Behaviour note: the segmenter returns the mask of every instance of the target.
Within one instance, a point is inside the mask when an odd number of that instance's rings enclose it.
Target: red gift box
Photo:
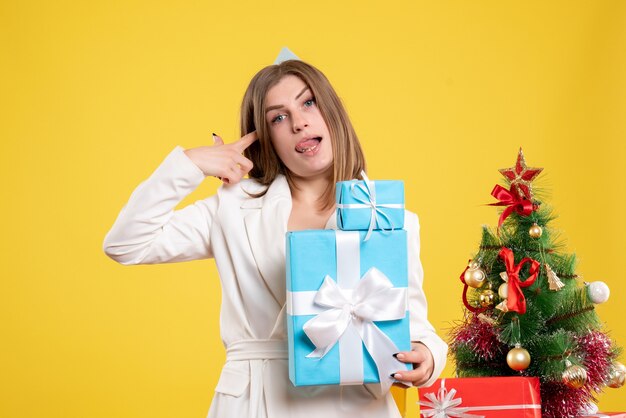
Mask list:
[[[483,417],[494,418],[541,418],[540,386],[538,377],[483,377],[481,378],[454,378],[438,379],[430,388],[419,388],[420,410],[421,417],[428,418],[456,417],[471,418]]]

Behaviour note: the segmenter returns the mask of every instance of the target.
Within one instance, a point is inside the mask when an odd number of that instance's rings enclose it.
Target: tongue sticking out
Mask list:
[[[320,137],[316,137],[316,138],[307,139],[302,141],[296,145],[295,150],[300,153],[304,153],[311,150],[315,149],[318,145],[321,139]]]

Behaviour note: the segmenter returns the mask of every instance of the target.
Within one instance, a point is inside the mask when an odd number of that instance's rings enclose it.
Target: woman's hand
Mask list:
[[[214,176],[220,178],[225,184],[234,184],[239,182],[253,167],[253,163],[242,155],[243,151],[258,139],[255,130],[232,143],[225,144],[219,136],[215,135],[213,137],[215,142],[213,146],[202,146],[185,150],[185,154],[195,163],[206,176]]]
[[[423,343],[418,342],[416,343],[412,343],[412,350],[408,352],[399,352],[394,356],[400,361],[413,364],[413,371],[404,370],[397,372],[393,376],[397,381],[404,382],[410,382],[415,386],[419,386],[426,382],[432,375],[434,368],[434,361],[432,353],[430,351]]]

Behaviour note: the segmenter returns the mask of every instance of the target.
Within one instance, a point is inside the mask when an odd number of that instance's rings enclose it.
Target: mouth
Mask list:
[[[299,142],[295,147],[295,151],[299,153],[305,153],[313,151],[317,149],[322,140],[322,137],[316,137],[306,138]]]

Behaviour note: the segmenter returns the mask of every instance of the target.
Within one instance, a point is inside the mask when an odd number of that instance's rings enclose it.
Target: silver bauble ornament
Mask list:
[[[612,369],[610,373],[609,378],[607,385],[612,388],[619,388],[623,386],[626,380],[626,367],[621,363],[615,361],[612,365]]]
[[[591,301],[595,304],[600,304],[606,302],[609,298],[610,294],[610,290],[608,286],[604,282],[600,281],[596,281],[588,284],[587,289],[587,293]]]

